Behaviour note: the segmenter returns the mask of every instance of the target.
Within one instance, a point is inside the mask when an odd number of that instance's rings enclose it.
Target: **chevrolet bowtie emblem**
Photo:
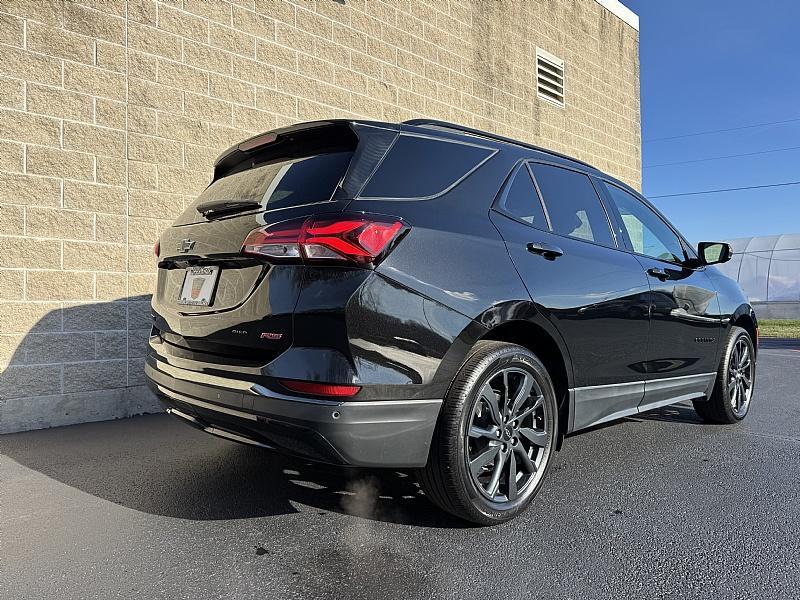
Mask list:
[[[196,241],[189,239],[183,239],[178,247],[178,251],[182,253],[187,253],[194,248]]]

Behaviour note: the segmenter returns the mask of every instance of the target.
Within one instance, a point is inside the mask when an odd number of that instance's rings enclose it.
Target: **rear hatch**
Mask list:
[[[292,316],[306,272],[301,264],[276,264],[242,253],[243,242],[254,229],[319,214],[340,213],[356,195],[396,136],[396,126],[342,121],[306,123],[263,134],[231,148],[216,161],[213,181],[159,239],[158,283],[153,302],[156,332],[172,355],[192,360],[247,366],[264,365],[292,343]]]

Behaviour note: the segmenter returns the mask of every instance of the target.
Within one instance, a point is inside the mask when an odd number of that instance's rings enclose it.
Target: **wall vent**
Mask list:
[[[562,107],[565,105],[564,98],[564,61],[544,50],[540,48],[536,48],[536,73],[537,95],[538,97]]]

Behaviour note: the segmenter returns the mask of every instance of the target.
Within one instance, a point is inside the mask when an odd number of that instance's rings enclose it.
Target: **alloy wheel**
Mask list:
[[[732,409],[736,417],[741,418],[747,413],[752,394],[754,367],[750,346],[744,337],[740,337],[736,342],[730,354],[729,363],[727,390]]]
[[[549,454],[547,450],[551,433],[547,430],[548,414],[542,391],[531,373],[519,368],[505,368],[494,375],[484,384],[473,407],[465,446],[467,467],[477,490],[490,501],[498,503],[513,502],[526,496],[534,489],[544,470],[544,462]]]

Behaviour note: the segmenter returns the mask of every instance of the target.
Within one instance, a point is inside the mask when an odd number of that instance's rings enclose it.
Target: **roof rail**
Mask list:
[[[403,121],[402,124],[414,126],[430,126],[453,130],[497,141],[516,145],[560,157],[583,165],[591,168],[597,170],[594,166],[586,162],[558,152],[511,138],[458,124],[434,119],[419,118]]]

